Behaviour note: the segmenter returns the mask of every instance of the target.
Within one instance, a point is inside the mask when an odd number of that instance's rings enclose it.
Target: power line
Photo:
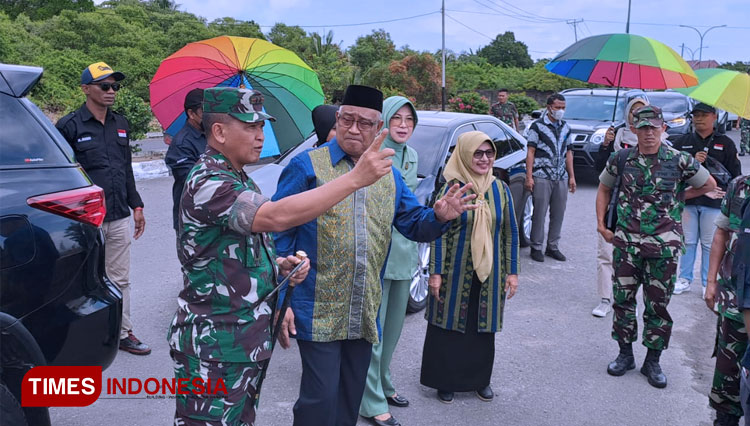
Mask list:
[[[500,15],[527,22],[532,23],[547,23],[550,21],[545,21],[533,18],[525,17],[516,13],[511,14],[495,8],[494,3],[490,3],[489,0],[484,0],[491,5],[489,5],[479,1],[480,0],[473,0],[481,6],[494,11],[499,15]]]
[[[461,10],[453,9],[446,9],[446,11],[457,13],[477,14],[482,15],[507,16],[515,19],[515,16],[504,13],[500,13],[496,10],[486,6],[486,5],[479,3],[481,5],[495,11],[495,13],[484,11]],[[668,27],[679,27],[681,24],[670,24],[646,22],[631,22],[631,25],[661,26]],[[587,22],[615,24],[625,24],[625,21],[614,21],[606,20],[586,19]],[[560,23],[568,19],[573,19],[571,18],[567,18],[556,21],[535,21],[535,23]],[[726,29],[750,29],[750,26],[727,26]],[[711,27],[711,25],[692,25],[701,28],[706,28]]]
[[[489,39],[490,40],[494,40],[494,38],[489,36],[474,29],[449,15],[449,14],[444,15],[453,21],[466,28],[473,32]]]
[[[527,11],[508,2],[504,0],[497,0],[508,6],[521,12],[523,15],[528,17],[532,19],[537,19],[546,21],[551,22],[560,22],[565,21],[565,19],[545,17],[532,12]],[[503,8],[508,11],[510,10],[501,6],[494,1],[488,0],[490,2],[499,7]]]
[[[485,37],[490,40],[496,39],[476,30],[453,17],[446,13],[445,17],[447,17],[453,21],[475,33]],[[560,51],[543,51],[531,50],[527,49],[528,52],[548,54],[556,54]]]
[[[302,28],[322,28],[345,27],[349,27],[358,26],[379,24],[395,22],[414,19],[441,13],[441,10],[405,17],[386,20],[375,21],[358,23],[346,24],[313,25],[289,25],[292,26],[296,26]],[[274,25],[259,25],[259,27],[264,28],[272,28]]]

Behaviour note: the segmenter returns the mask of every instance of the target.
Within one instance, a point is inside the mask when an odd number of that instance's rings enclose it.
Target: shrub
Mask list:
[[[448,99],[450,111],[459,112],[481,114],[488,114],[490,105],[488,99],[485,97],[481,96],[475,92],[467,92]]]
[[[130,125],[130,139],[134,141],[144,138],[149,128],[149,124],[152,118],[152,114],[148,105],[140,98],[126,88],[122,88],[118,93],[116,99],[113,109],[127,118]]]
[[[508,100],[513,103],[516,107],[520,115],[529,114],[533,111],[541,107],[536,100],[528,96],[524,93],[514,94],[509,95]]]

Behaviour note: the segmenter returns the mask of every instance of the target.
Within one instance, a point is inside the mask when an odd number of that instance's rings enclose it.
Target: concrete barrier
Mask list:
[[[170,171],[163,159],[157,159],[157,160],[134,162],[132,164],[134,176],[136,181],[156,178],[170,176]]]

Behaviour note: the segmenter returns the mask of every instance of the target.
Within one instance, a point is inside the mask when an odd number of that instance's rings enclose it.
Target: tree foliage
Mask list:
[[[499,35],[489,44],[480,49],[477,53],[479,57],[484,57],[491,65],[500,65],[506,67],[515,67],[528,68],[532,66],[533,62],[528,53],[526,44],[520,41],[516,41],[514,33],[507,30],[504,34]]]
[[[387,87],[400,90],[414,98],[418,104],[426,105],[439,103],[441,93],[441,68],[431,53],[409,54],[402,59],[392,61],[388,64],[381,64],[372,68],[364,83],[377,87]]]
[[[69,10],[77,12],[88,12],[93,11],[95,7],[93,0],[0,0],[0,11],[7,13],[10,17],[14,18],[22,13],[34,20],[47,19],[52,17],[64,10]]]
[[[396,57],[396,48],[388,33],[381,29],[373,31],[370,35],[358,37],[354,45],[350,47],[348,52],[350,57],[351,63],[358,68],[364,74],[376,65],[389,62]]]
[[[720,65],[720,68],[727,69],[740,72],[750,73],[750,61],[745,62],[741,61],[737,61],[733,63],[729,62]]]
[[[541,107],[537,101],[523,93],[515,93],[509,95],[508,100],[514,104],[521,115],[528,114],[537,109]]]
[[[45,75],[29,96],[49,114],[59,116],[79,107],[85,99],[80,89],[80,72],[90,63],[103,61],[126,74],[116,107],[129,117],[135,134],[145,133],[144,123],[148,124],[149,84],[163,59],[190,43],[223,35],[262,38],[295,52],[316,72],[328,103],[340,95],[348,84],[361,83],[376,86],[388,94],[403,94],[422,107],[438,105],[441,94],[441,52],[419,52],[406,45],[397,49],[388,32],[382,29],[363,35],[346,49],[331,31],[324,33],[307,32],[301,27],[277,23],[265,35],[257,23],[226,17],[211,21],[181,10],[179,4],[170,0],[107,0],[95,6],[92,0],[0,0],[0,62],[41,66]],[[516,40],[512,32],[505,32],[477,52],[446,52],[446,81],[449,94],[472,92],[480,89],[491,90],[507,87],[513,92],[534,91],[556,91],[571,87],[586,87],[585,83],[557,76],[544,69],[544,61],[532,64],[524,44]],[[739,63],[723,65],[737,69],[748,65]],[[523,99],[518,109],[532,105]]]

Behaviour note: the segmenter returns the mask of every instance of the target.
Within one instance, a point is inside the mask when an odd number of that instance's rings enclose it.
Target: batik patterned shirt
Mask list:
[[[529,128],[527,136],[528,146],[535,148],[532,175],[536,177],[555,181],[568,180],[568,173],[566,167],[566,156],[568,151],[571,147],[570,128],[565,121],[552,122],[546,112],[543,117],[533,122]]]
[[[363,339],[375,344],[379,342],[380,334],[378,315],[382,292],[382,280],[393,227],[411,241],[429,242],[440,236],[449,226],[437,221],[432,209],[420,205],[395,167],[391,173],[383,177],[374,184],[356,191],[315,220],[275,235],[275,242],[280,256],[290,255],[301,249],[306,252],[311,263],[310,270],[305,280],[296,286],[291,302],[298,339],[319,342]],[[321,186],[347,173],[355,165],[334,139],[316,149],[299,154],[282,171],[274,200]]]

